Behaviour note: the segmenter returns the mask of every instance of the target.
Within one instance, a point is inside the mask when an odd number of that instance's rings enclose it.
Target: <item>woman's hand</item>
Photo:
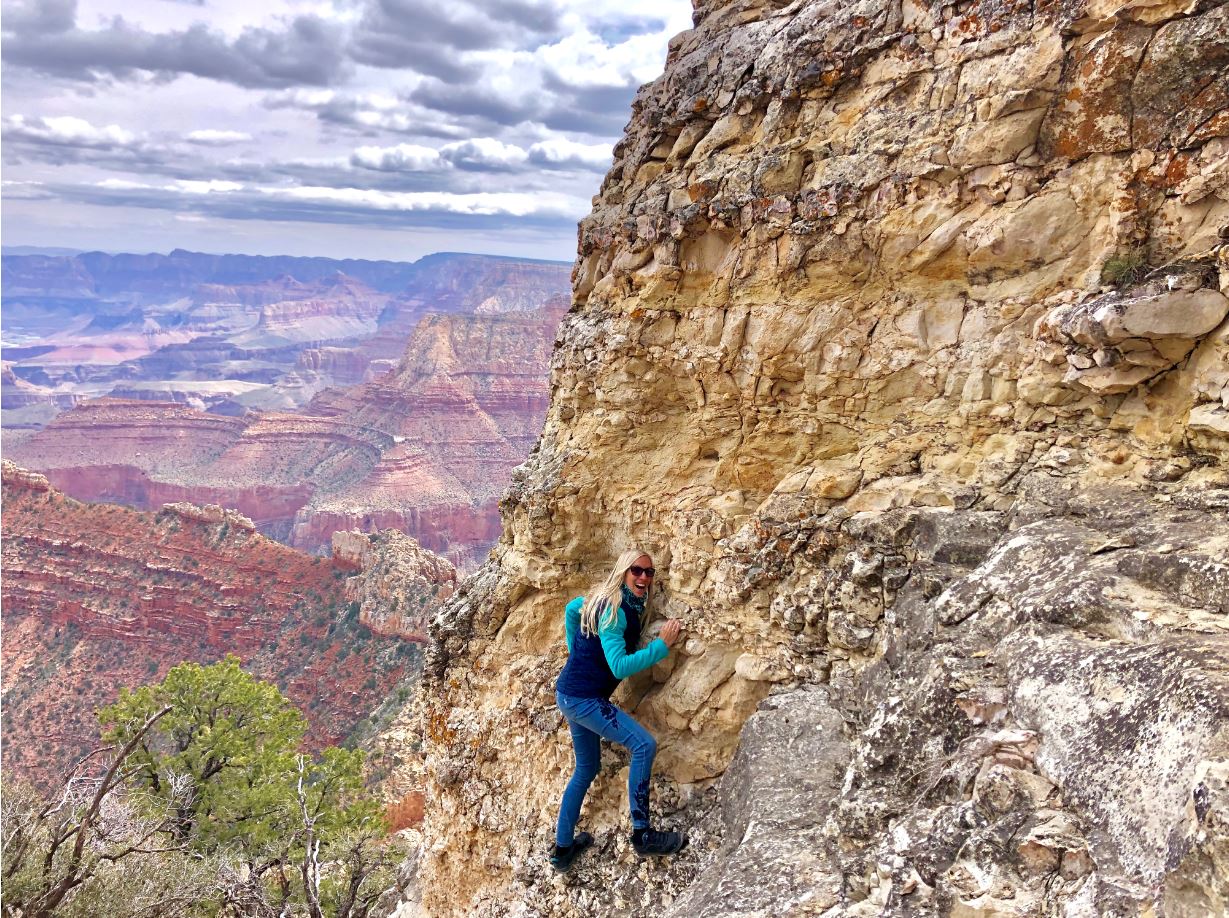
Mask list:
[[[669,648],[677,640],[681,629],[681,622],[677,619],[668,619],[662,627],[659,635]]]

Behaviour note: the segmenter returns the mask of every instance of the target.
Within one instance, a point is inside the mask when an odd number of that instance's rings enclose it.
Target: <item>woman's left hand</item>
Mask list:
[[[668,619],[662,627],[660,634],[661,639],[666,643],[667,647],[671,647],[677,639],[681,629],[681,622],[677,619]]]

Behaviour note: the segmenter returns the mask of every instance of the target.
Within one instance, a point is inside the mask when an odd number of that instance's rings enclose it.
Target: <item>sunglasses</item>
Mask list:
[[[638,577],[643,575],[651,578],[655,576],[655,568],[651,567],[647,568],[635,565],[631,565],[628,569],[632,575]]]

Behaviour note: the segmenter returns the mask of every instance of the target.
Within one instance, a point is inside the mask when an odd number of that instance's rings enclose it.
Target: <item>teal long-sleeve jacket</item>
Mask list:
[[[616,612],[615,620],[605,627],[600,627],[597,635],[583,635],[580,625],[580,614],[585,597],[577,597],[565,606],[565,630],[570,657],[557,683],[557,691],[573,697],[609,697],[619,681],[654,665],[668,656],[669,648],[661,638],[655,639],[642,649],[636,650],[642,630],[642,623],[637,615],[622,606]]]

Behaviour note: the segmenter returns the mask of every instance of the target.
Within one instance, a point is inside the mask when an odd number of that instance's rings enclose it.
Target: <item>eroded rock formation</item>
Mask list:
[[[345,596],[348,601],[359,602],[359,621],[376,633],[401,637],[408,640],[425,641],[430,618],[453,592],[457,579],[456,570],[447,560],[423,548],[416,541],[399,530],[390,529],[371,534],[353,531],[334,532],[332,536],[332,557],[335,565],[360,571],[362,575],[347,579]]]
[[[1227,909],[1229,658],[1229,322],[1229,5],[1201,0],[1045,2],[698,2],[695,29],[674,39],[664,75],[642,89],[592,214],[581,223],[573,309],[563,322],[544,433],[504,503],[501,543],[435,621],[424,724],[429,784],[419,888],[402,912],[438,915],[1206,915]],[[626,841],[624,755],[610,751],[581,818],[598,845],[567,880],[546,864],[558,799],[573,761],[551,692],[564,655],[561,609],[630,544],[655,553],[657,609],[683,620],[687,638],[670,661],[617,695],[659,738],[654,818],[694,829],[689,852],[667,863],[637,864]]]
[[[7,429],[38,429],[62,410],[73,407],[79,399],[68,393],[58,393],[50,389],[23,380],[16,376],[8,363],[0,364],[0,408],[4,413],[4,423]],[[18,442],[10,433],[9,442]]]
[[[425,317],[402,347],[403,356],[396,366],[369,383],[322,391],[300,412],[249,412],[235,418],[169,402],[106,398],[86,402],[14,445],[10,456],[45,473],[58,488],[79,499],[119,502],[150,510],[171,501],[216,502],[250,516],[263,532],[311,552],[326,552],[334,531],[401,529],[430,550],[468,567],[479,562],[499,534],[498,501],[514,468],[527,456],[547,408],[546,378],[555,332],[567,303],[557,296],[535,310]],[[492,293],[479,303],[502,302]]]
[[[412,535],[426,547],[468,567],[482,558],[499,533],[498,501],[506,489],[512,470],[528,456],[546,411],[547,397],[545,379],[557,327],[567,303],[557,297],[535,311],[456,316],[428,316],[415,330],[396,369],[359,388],[329,390],[310,402],[307,412],[385,434],[392,440],[363,478],[336,488],[322,489],[296,514],[290,543],[313,551],[338,529],[400,529]]]
[[[3,470],[3,650],[6,770],[52,783],[77,755],[98,742],[94,708],[113,702],[120,688],[154,681],[180,661],[211,662],[235,652],[255,674],[276,682],[310,719],[309,741],[318,747],[345,739],[418,664],[419,653],[409,643],[426,639],[415,627],[454,589],[452,567],[414,546],[415,570],[392,583],[385,569],[387,552],[338,560],[313,557],[260,536],[251,520],[232,510],[186,503],[167,504],[155,515],[112,505],[80,503],[57,492],[45,477],[5,462]],[[384,595],[400,587],[404,615],[390,624]]]
[[[55,398],[44,401],[38,410],[19,402],[5,382],[4,427],[40,427],[72,401],[102,396],[170,400],[225,414],[240,414],[246,409],[283,410],[299,408],[325,388],[368,382],[397,362],[414,327],[428,313],[496,313],[536,309],[567,290],[567,266],[558,263],[443,252],[408,263],[312,258],[207,255],[176,250],[168,255],[113,255],[90,253],[75,256],[7,255],[2,258],[5,338],[25,345],[4,348],[13,373],[24,382],[47,388]]]

